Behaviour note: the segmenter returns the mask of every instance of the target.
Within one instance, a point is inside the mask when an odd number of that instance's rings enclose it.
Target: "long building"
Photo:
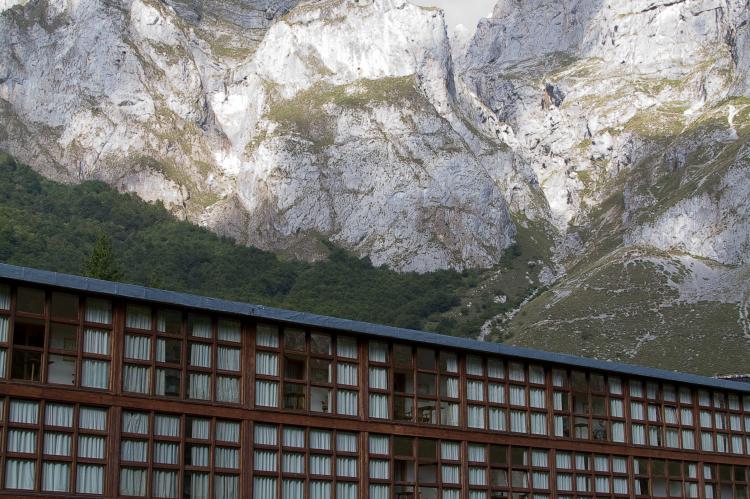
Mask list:
[[[242,499],[535,499],[680,497],[685,498],[748,498],[750,463],[750,384],[537,351],[72,276],[0,264],[0,495],[18,497],[144,497]]]

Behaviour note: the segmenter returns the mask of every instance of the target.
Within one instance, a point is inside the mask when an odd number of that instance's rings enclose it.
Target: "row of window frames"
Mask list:
[[[153,358],[157,363],[180,364],[182,359],[182,340],[159,338],[152,344],[152,338],[148,336],[126,334],[124,342],[124,356],[126,360],[149,361]],[[241,349],[218,344],[215,351],[215,360],[213,345],[205,343],[189,342],[189,358],[187,363],[189,367],[210,369],[215,363],[217,370],[239,372],[241,368]]]

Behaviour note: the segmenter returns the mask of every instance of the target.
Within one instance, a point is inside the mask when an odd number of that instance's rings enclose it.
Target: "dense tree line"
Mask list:
[[[162,205],[146,203],[133,195],[122,194],[101,182],[87,182],[77,185],[65,185],[47,180],[7,155],[0,153],[0,261],[15,264],[69,273],[114,278],[127,282],[255,303],[406,327],[421,328],[434,321],[438,314],[458,305],[459,293],[476,277],[470,272],[460,273],[443,271],[426,274],[400,273],[384,268],[376,268],[366,259],[357,258],[334,246],[327,260],[316,263],[280,260],[275,254],[237,245],[206,230],[174,218]]]

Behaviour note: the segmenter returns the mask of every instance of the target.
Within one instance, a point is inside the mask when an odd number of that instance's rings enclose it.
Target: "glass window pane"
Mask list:
[[[16,311],[41,315],[44,313],[45,299],[45,294],[43,290],[24,287],[19,287],[17,290],[17,298]]]
[[[72,325],[54,323],[50,323],[50,337],[49,348],[52,349],[69,351],[73,352],[77,351],[77,327]]]
[[[53,292],[51,296],[51,316],[55,318],[60,318],[64,319],[77,320],[79,313],[79,297],[73,294],[57,292]]]

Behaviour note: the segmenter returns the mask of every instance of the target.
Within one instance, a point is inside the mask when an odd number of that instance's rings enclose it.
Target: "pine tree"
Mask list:
[[[123,275],[118,266],[115,259],[110,239],[107,235],[102,235],[96,242],[89,260],[85,263],[84,270],[84,274],[89,277],[112,281],[117,281],[122,279]]]

